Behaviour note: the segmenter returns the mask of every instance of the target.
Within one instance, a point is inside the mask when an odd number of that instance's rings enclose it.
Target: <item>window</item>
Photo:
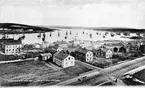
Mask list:
[[[88,58],[86,58],[86,61],[88,61]]]
[[[67,59],[70,60],[70,57]]]
[[[88,53],[87,56],[89,56]]]
[[[11,51],[11,49],[8,50]]]

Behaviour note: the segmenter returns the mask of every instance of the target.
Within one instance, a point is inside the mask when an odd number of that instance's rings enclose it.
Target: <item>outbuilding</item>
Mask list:
[[[44,53],[39,55],[39,60],[48,60],[52,59],[52,54],[50,53]]]

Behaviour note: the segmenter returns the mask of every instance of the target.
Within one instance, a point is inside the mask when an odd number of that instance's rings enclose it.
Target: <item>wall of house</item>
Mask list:
[[[16,54],[21,52],[17,49],[20,48],[21,48],[22,45],[21,44],[19,45],[5,45],[5,54]]]
[[[104,52],[101,50],[97,50],[95,53],[96,58],[97,57],[100,57],[104,58],[105,56],[105,52]]]
[[[111,50],[107,50],[106,53],[105,57],[107,58],[111,58],[113,54]]]
[[[86,62],[90,62],[93,61],[93,53],[89,51],[86,53]]]
[[[58,66],[62,66],[62,61],[61,61],[54,57],[53,60],[53,62],[57,64]]]
[[[63,60],[63,68],[70,67],[70,66],[74,66],[75,64],[75,58],[71,56],[69,56]]]

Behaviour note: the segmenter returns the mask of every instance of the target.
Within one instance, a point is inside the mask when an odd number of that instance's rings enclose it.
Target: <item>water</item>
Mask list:
[[[75,29],[62,29],[58,31],[51,32],[52,36],[50,36],[50,32],[46,32],[45,41],[48,42],[52,43],[52,42],[64,40],[65,41],[69,41],[74,39],[85,40],[96,41],[101,40],[99,41],[104,40],[130,40],[126,38],[121,38],[121,36],[120,35],[116,35],[113,37],[110,36],[110,33],[112,32],[108,32],[108,33],[105,37],[104,39],[103,37],[105,33],[105,31],[98,31],[91,30]],[[39,33],[34,33],[30,34],[25,34],[25,38],[22,41],[22,43],[27,44],[41,43],[43,42],[42,40],[43,34],[41,34],[41,37],[38,37]],[[11,34],[7,35],[8,38],[12,38],[17,39],[24,34]],[[0,35],[0,38],[4,37],[2,36],[4,35]],[[66,31],[67,33],[67,37],[65,40],[66,35]],[[58,32],[61,35],[59,36],[58,37]],[[91,37],[90,38],[90,33],[93,36]],[[131,35],[136,35],[132,33]],[[97,33],[97,31],[98,32],[98,36]],[[70,33],[71,31],[71,35]],[[84,35],[83,33],[84,31]]]

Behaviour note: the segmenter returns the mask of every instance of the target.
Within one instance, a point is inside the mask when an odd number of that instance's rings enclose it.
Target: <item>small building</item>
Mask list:
[[[76,59],[82,61],[86,62],[90,62],[93,61],[93,52],[90,51],[86,49],[79,49],[77,50],[76,50],[74,55]]]
[[[22,41],[21,40],[7,39],[1,39],[0,42],[2,46],[1,48],[5,54],[19,54],[22,46]]]
[[[111,58],[113,54],[113,52],[109,49],[105,48],[101,48],[97,50],[93,50],[94,54],[96,57],[107,58]]]
[[[58,51],[65,50],[63,48],[57,45],[53,45],[55,46],[50,46],[48,47],[54,50]]]
[[[44,53],[39,55],[39,60],[48,60],[52,59],[52,54],[50,53]]]
[[[109,49],[113,51],[111,52],[119,52],[121,47],[124,47],[124,44],[121,42],[117,42],[119,43],[106,43],[101,47],[104,48],[104,47]]]
[[[128,43],[126,46],[126,52],[133,52],[136,51],[134,52],[138,51],[140,46],[134,44]]]
[[[64,51],[60,51],[60,52],[55,53],[53,57],[53,62],[59,66],[63,67],[64,68],[70,67],[75,65],[75,58],[72,56],[68,54]]]
[[[64,49],[62,47],[58,47],[57,50],[58,51],[62,51]]]

